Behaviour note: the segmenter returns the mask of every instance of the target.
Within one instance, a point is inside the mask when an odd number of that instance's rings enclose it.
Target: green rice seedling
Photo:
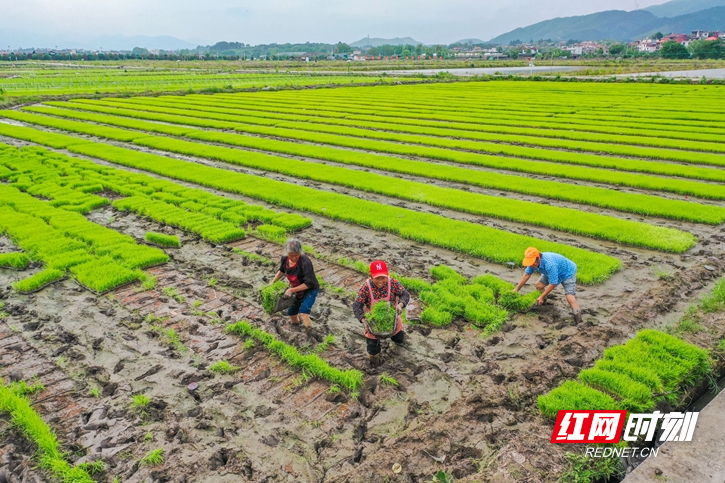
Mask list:
[[[329,334],[324,338],[323,342],[320,343],[315,347],[314,352],[317,353],[321,353],[327,350],[332,345],[336,342],[336,339],[334,335],[330,334]]]
[[[556,419],[559,410],[589,410],[593,409],[604,410],[612,410],[621,409],[621,406],[610,396],[602,392],[584,385],[576,381],[565,381],[563,384],[544,395],[539,396],[537,402],[539,410],[542,414],[552,419]]]
[[[210,366],[209,369],[213,372],[221,374],[232,374],[240,369],[240,367],[232,365],[227,361],[221,360]]]
[[[139,460],[139,467],[150,466],[158,466],[164,462],[163,451],[162,449],[154,449],[145,456]]]
[[[248,340],[244,342],[243,347],[245,351],[248,351],[253,349],[255,345],[255,343],[254,339],[248,339]]]
[[[332,367],[325,361],[315,354],[302,355],[296,348],[276,339],[273,335],[252,326],[246,320],[226,326],[226,332],[236,334],[241,337],[250,337],[260,342],[271,352],[293,367],[302,369],[304,373],[327,380],[332,383],[341,385],[353,392],[362,385],[362,372],[355,370],[349,370],[343,371]]]
[[[281,280],[269,286],[262,288],[259,293],[261,302],[265,312],[270,313],[273,311],[276,306],[278,300],[290,286],[287,283]]]
[[[337,287],[325,281],[325,280],[318,276],[318,280],[320,284],[320,287],[327,291],[329,291],[336,294],[343,295],[347,294],[349,292],[345,290],[345,289],[341,287]]]
[[[93,483],[94,481],[83,467],[73,467],[65,460],[56,436],[52,430],[34,410],[26,397],[7,386],[3,385],[0,380],[0,412],[9,414],[13,424],[21,430],[25,436],[37,445],[41,467],[48,469],[52,476],[61,481],[67,481],[75,483]]]
[[[0,320],[1,320],[7,317],[9,314],[3,310],[4,304],[5,303],[0,302]]]
[[[218,284],[218,280],[216,278],[212,277],[211,276],[208,280],[208,285],[211,287],[213,287],[217,285]]]
[[[260,263],[264,265],[275,265],[276,262],[258,254],[246,251],[240,249],[235,247],[233,248],[233,252],[241,256],[245,259],[251,261]]]
[[[91,462],[79,463],[75,468],[81,468],[89,473],[89,474],[94,475],[103,473],[106,469],[106,463],[101,460]]]
[[[504,309],[491,304],[479,303],[472,299],[468,299],[465,303],[464,318],[477,326],[486,328],[492,326],[500,328],[508,317],[508,312]]]
[[[721,351],[725,351],[725,339],[722,339],[718,344],[717,348]]]
[[[387,301],[381,300],[371,307],[371,310],[364,316],[373,331],[376,332],[389,332],[394,329],[396,314],[395,308],[389,303]]]
[[[478,284],[471,284],[463,286],[463,293],[471,297],[476,301],[480,303],[489,304],[493,304],[495,301],[495,296],[494,292],[491,288]]]
[[[257,227],[255,234],[260,238],[279,243],[281,243],[285,241],[287,237],[287,232],[284,228],[272,225],[268,225],[264,224]]]
[[[379,377],[380,383],[386,385],[394,386],[398,386],[399,385],[396,379],[387,373],[383,372]]]
[[[434,279],[441,281],[444,280],[451,280],[459,284],[466,284],[468,280],[453,269],[445,265],[440,265],[438,266],[431,267],[430,272]]]
[[[424,280],[416,278],[406,277],[399,276],[391,272],[391,276],[396,279],[410,292],[419,294],[423,292],[431,289],[432,285],[428,282]]]
[[[434,308],[431,306],[424,309],[421,314],[421,321],[424,323],[439,327],[444,327],[448,325],[452,322],[453,316],[448,312]]]
[[[33,292],[55,281],[59,280],[64,277],[64,272],[60,270],[49,268],[46,269],[20,281],[13,283],[13,288],[17,291],[23,293]]]
[[[501,294],[498,300],[498,302],[501,306],[513,311],[523,312],[529,309],[534,305],[541,294],[535,291],[524,295],[508,291]]]
[[[690,305],[683,316],[674,324],[666,326],[665,330],[669,334],[677,337],[681,337],[685,334],[693,334],[705,331],[707,329],[702,325],[700,324],[701,318],[700,306],[696,305]]]
[[[109,257],[103,257],[78,265],[71,267],[71,271],[79,282],[86,287],[98,293],[104,293],[112,289],[133,281],[138,280],[139,274],[131,269],[127,268]]]
[[[514,285],[499,278],[491,274],[487,274],[478,276],[471,280],[471,284],[477,284],[482,285],[488,287],[492,289],[496,297],[511,291],[514,287]]]
[[[178,236],[174,235],[167,235],[159,233],[153,232],[145,232],[145,241],[164,247],[173,247],[177,248],[181,246]]]
[[[546,251],[556,251],[573,260],[581,267],[578,275],[582,283],[594,283],[602,281],[621,267],[621,263],[611,257],[508,233],[478,225],[446,219],[441,216],[416,212],[391,206],[386,206],[356,198],[256,177],[248,177],[242,174],[111,146],[103,146],[101,150],[91,143],[71,146],[73,151],[192,182],[203,180],[207,186],[272,201],[272,191],[275,203],[317,213],[322,215],[400,234],[415,240],[455,249],[501,263],[520,257],[520,253],[528,246],[536,244],[539,249]],[[296,201],[282,203],[280,199]]]
[[[150,403],[151,399],[143,393],[132,395],[132,401],[131,406],[135,409],[142,409],[146,407]]]
[[[157,285],[158,281],[157,277],[148,275],[142,272],[144,277],[139,279],[143,281],[141,283],[141,291],[146,291],[154,289]]]
[[[653,408],[655,404],[652,398],[652,392],[647,386],[632,379],[624,374],[597,369],[587,369],[579,373],[579,379],[587,385],[614,395],[620,398],[622,407],[635,412],[645,412]]]
[[[671,280],[673,277],[671,273],[669,271],[665,269],[655,268],[654,273],[658,279],[663,280]]]
[[[153,441],[154,437],[152,432],[147,432],[144,436],[144,442],[148,442]]]
[[[192,304],[193,307],[196,308],[201,307],[199,306],[203,305],[203,302],[199,300],[195,300]]]
[[[163,293],[167,296],[175,300],[176,302],[181,304],[185,301],[185,297],[181,295],[177,288],[173,287],[168,287],[164,289],[163,288]]]
[[[594,368],[604,371],[612,372],[624,375],[646,386],[653,393],[659,393],[665,390],[663,383],[656,373],[645,365],[636,365],[631,363],[613,360],[608,360],[600,359],[595,364]]]
[[[0,254],[0,268],[13,268],[19,270],[23,270],[27,267],[30,262],[30,258],[24,253],[19,253],[16,252],[12,253],[6,253]]]
[[[89,396],[92,397],[96,398],[100,398],[101,394],[100,388],[96,387],[92,387],[89,391]]]
[[[722,311],[725,306],[725,279],[720,279],[709,293],[702,299],[701,306],[703,311],[707,313],[712,313]]]
[[[332,384],[329,389],[328,392],[332,394],[341,392],[340,391],[340,389],[339,385],[335,384]]]
[[[187,348],[181,341],[176,331],[172,328],[165,328],[155,325],[154,324],[151,328],[152,331],[157,334],[164,344],[170,348],[182,352],[186,352]]]
[[[580,454],[568,452],[565,455],[568,461],[568,465],[558,481],[562,482],[595,483],[601,481],[609,481],[622,475],[623,469],[620,458],[616,456],[609,457],[595,458]]]

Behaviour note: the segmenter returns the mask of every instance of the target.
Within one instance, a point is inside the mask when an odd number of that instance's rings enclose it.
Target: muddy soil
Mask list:
[[[278,261],[280,246],[251,237],[228,245],[214,245],[176,229],[105,207],[89,214],[88,219],[142,240],[146,230],[178,234],[183,248],[166,250],[172,262],[148,271],[157,277],[157,287],[147,291],[134,284],[99,298],[68,279],[27,297],[10,290],[11,283],[41,268],[35,265],[23,272],[0,269],[0,297],[9,315],[0,322],[0,377],[29,379],[37,375],[48,389],[32,397],[36,408],[53,427],[74,463],[102,458],[109,466],[98,481],[157,482],[363,482],[376,481],[425,482],[440,468],[462,481],[555,481],[564,468],[566,445],[548,445],[552,424],[539,416],[535,399],[596,361],[608,345],[623,343],[642,327],[661,328],[674,320],[725,271],[720,227],[704,228],[700,244],[685,255],[677,256],[586,241],[588,245],[622,258],[626,268],[602,286],[580,287],[579,300],[585,311],[584,323],[574,326],[563,295],[555,293],[546,305],[515,317],[500,332],[486,338],[468,324],[454,324],[444,330],[411,324],[406,345],[399,350],[384,341],[383,366],[372,370],[368,365],[364,340],[350,307],[352,295],[365,277],[351,269],[323,260],[314,260],[319,276],[345,292],[322,291],[312,313],[314,329],[311,338],[282,316],[265,316],[257,300],[257,290],[272,279],[277,267],[249,261],[232,251],[233,246]],[[385,259],[402,275],[425,277],[431,265],[444,262],[468,276],[490,272],[514,282],[521,274],[464,255],[314,216],[313,225],[296,236],[330,260],[345,257],[357,260]],[[246,348],[238,337],[224,333],[224,323],[247,320],[302,350],[312,350],[330,333],[338,340],[321,355],[340,369],[356,368],[365,372],[365,389],[354,399],[348,391],[330,392],[330,383],[306,379],[259,347]],[[10,429],[2,432],[1,469],[19,481],[47,481],[47,476],[30,464],[34,447]],[[687,336],[693,343],[709,348],[724,335],[721,314],[705,317],[706,331]],[[164,449],[165,463],[155,467],[139,464],[141,458],[153,449]],[[222,359],[241,368],[232,375],[216,375],[207,368]],[[146,408],[132,408],[132,396],[143,393],[152,399]],[[0,252],[17,250],[7,238],[0,238]],[[181,344],[168,339],[157,328],[173,329]],[[397,379],[398,387],[380,383],[383,372]],[[655,270],[667,270],[670,277],[658,277]],[[224,195],[258,204],[256,200]]]

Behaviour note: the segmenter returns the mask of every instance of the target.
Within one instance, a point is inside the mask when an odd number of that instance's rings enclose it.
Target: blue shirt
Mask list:
[[[575,263],[559,254],[550,252],[541,252],[540,263],[538,268],[531,267],[526,267],[525,273],[530,275],[537,271],[548,278],[549,284],[558,285],[563,281],[573,277],[576,273],[577,268]]]

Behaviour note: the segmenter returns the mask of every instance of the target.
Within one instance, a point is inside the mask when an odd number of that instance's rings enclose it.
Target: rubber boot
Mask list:
[[[370,365],[374,368],[380,366],[382,363],[382,359],[379,353],[374,355],[369,354]]]
[[[574,319],[577,325],[582,323],[582,318],[580,309],[575,311],[573,311],[573,313]]]

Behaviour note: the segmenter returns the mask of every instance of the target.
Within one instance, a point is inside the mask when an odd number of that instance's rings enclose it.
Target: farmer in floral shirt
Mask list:
[[[398,311],[402,311],[410,300],[410,295],[400,282],[390,276],[385,261],[374,261],[370,266],[370,277],[360,288],[352,307],[356,318],[363,324],[364,334],[367,339],[367,349],[372,367],[380,365],[382,361],[380,356],[381,348],[380,342],[369,330],[365,315],[376,302],[383,300],[395,303]],[[405,335],[403,329],[402,318],[398,316],[393,330],[394,334],[391,339],[398,347],[404,343]]]

